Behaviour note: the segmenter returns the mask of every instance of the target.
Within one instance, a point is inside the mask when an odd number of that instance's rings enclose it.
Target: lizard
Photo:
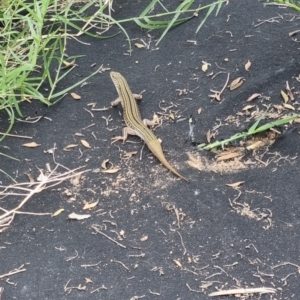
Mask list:
[[[157,138],[151,130],[146,126],[154,126],[153,121],[148,120],[146,119],[142,120],[140,112],[135,99],[135,95],[131,92],[130,88],[126,80],[120,73],[112,71],[110,72],[110,76],[114,84],[119,96],[115,101],[111,102],[111,106],[115,106],[121,103],[123,110],[123,117],[125,122],[127,126],[123,128],[123,135],[112,138],[112,143],[122,139],[123,143],[124,143],[129,135],[137,135],[145,142],[149,149],[160,162],[169,170],[177,176],[183,180],[188,181],[185,177],[180,174],[167,160],[164,155],[161,144]]]

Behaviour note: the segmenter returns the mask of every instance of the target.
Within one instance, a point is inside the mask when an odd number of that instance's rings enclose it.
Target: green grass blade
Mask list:
[[[100,68],[96,70],[96,71],[85,78],[76,83],[69,87],[65,89],[64,90],[52,95],[50,99],[51,100],[61,96],[65,94],[76,87],[80,85],[90,78],[95,75],[100,71],[101,67]]]
[[[6,133],[9,133],[14,123],[15,119],[14,112],[12,107],[7,107],[9,108],[5,108],[6,111],[9,117],[10,121],[10,123],[8,129],[7,128]],[[5,134],[0,138],[0,142],[4,139],[6,135]]]
[[[7,176],[9,178],[16,184],[17,184],[17,181],[11,177],[8,173],[1,169],[0,168],[0,172]],[[0,155],[3,155],[1,152]],[[5,154],[4,156],[6,156]]]
[[[265,124],[257,128],[254,133],[257,133],[262,132],[274,127],[283,125],[284,124],[288,123],[292,121],[297,118],[299,118],[300,115],[296,114],[298,115],[295,115],[278,120],[271,122],[267,124]]]
[[[164,31],[161,36],[156,43],[157,46],[159,43],[164,37],[171,28],[175,26],[175,23],[179,17],[182,13],[183,12],[189,9],[189,8],[194,1],[195,0],[185,0],[184,2],[177,7],[176,12],[174,16]],[[193,17],[192,15],[191,19]],[[180,23],[182,23],[181,21]]]
[[[203,19],[197,29],[196,28],[196,33],[198,33],[198,32],[202,27],[206,21],[210,14],[211,14],[215,7],[215,5],[211,5],[208,10],[205,17]]]
[[[16,158],[6,154],[0,152],[0,155],[8,158],[13,160],[20,161],[20,160]]]
[[[269,105],[266,110],[256,121],[250,128],[248,131],[249,134],[253,134],[255,131],[258,125],[262,119],[263,119],[270,107],[270,105]]]
[[[232,141],[247,137],[258,133],[266,131],[274,127],[283,125],[292,121],[295,119],[300,117],[300,113],[292,116],[288,117],[265,124],[257,128],[257,125],[254,131],[254,127],[250,130],[249,128],[248,132],[244,132],[236,134],[229,138],[222,141],[217,141],[213,143],[207,145],[205,144],[198,145],[198,149],[209,150],[227,144]],[[261,119],[262,118],[258,119],[261,120]]]
[[[152,0],[150,3],[144,10],[140,15],[140,17],[144,17],[145,16],[153,9],[155,5],[159,0]]]

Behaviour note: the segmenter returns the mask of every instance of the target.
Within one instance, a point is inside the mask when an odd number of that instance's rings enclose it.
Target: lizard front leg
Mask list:
[[[114,107],[118,105],[118,104],[122,102],[122,100],[119,96],[117,99],[111,102],[111,106]],[[136,100],[140,100],[142,99],[142,95],[140,94],[133,94],[133,96]]]
[[[137,135],[136,131],[130,127],[124,127],[122,131],[123,135],[122,136],[118,136],[111,139],[112,140],[111,144],[115,143],[117,141],[122,140],[123,142],[124,143],[127,139],[128,135]]]

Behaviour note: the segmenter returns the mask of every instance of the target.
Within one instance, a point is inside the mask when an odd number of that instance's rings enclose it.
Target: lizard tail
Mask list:
[[[153,140],[148,143],[147,144],[147,145],[150,150],[164,166],[174,174],[180,178],[188,182],[189,182],[189,180],[183,176],[169,163],[165,157],[160,143],[157,141]]]

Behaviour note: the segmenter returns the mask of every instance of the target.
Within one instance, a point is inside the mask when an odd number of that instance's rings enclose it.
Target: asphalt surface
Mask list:
[[[159,45],[154,45],[162,31],[147,32],[131,22],[125,26],[133,43],[144,43],[148,46],[140,49],[134,46],[130,57],[125,36],[121,33],[113,38],[97,40],[82,36],[81,43],[71,39],[66,50],[69,55],[86,55],[76,60],[77,67],[57,89],[69,86],[103,65],[103,71],[88,80],[88,84],[73,90],[82,98],[76,101],[69,95],[50,108],[33,101],[22,106],[24,117],[44,116],[36,123],[17,122],[11,133],[33,137],[32,140],[6,138],[1,145],[1,152],[17,157],[19,162],[1,156],[1,168],[20,183],[29,182],[28,173],[36,180],[41,173],[47,174],[47,164],[52,171],[58,164],[57,175],[79,167],[87,171],[74,181],[66,180],[59,185],[47,188],[33,195],[19,211],[33,214],[16,213],[11,223],[0,234],[0,286],[4,289],[1,300],[20,299],[210,299],[209,294],[216,291],[240,288],[274,288],[275,294],[243,294],[240,299],[299,299],[300,247],[299,170],[299,126],[296,122],[276,129],[274,143],[256,150],[244,150],[243,155],[231,160],[218,161],[214,153],[198,150],[190,141],[188,118],[192,115],[195,121],[194,136],[197,143],[206,142],[209,130],[213,140],[227,138],[248,127],[255,117],[255,112],[263,112],[270,105],[267,121],[299,111],[299,46],[296,35],[288,35],[300,28],[299,15],[293,10],[272,6],[264,6],[264,1],[233,0],[222,7],[217,17],[211,16],[200,31],[195,33],[202,15],[170,31]],[[125,76],[133,92],[144,92],[139,105],[143,118],[151,119],[155,112],[163,123],[153,130],[161,140],[166,157],[179,172],[189,179],[189,183],[179,179],[160,164],[138,137],[129,137],[128,142],[111,144],[111,138],[120,135],[124,126],[121,107],[109,108],[110,103],[118,96],[109,76],[110,69],[119,72]],[[146,7],[143,1],[115,1],[114,18],[126,18],[137,15]],[[8,211],[19,205],[25,196],[8,195],[0,200],[0,207]],[[287,81],[296,99],[285,103],[279,91],[285,91]],[[243,77],[243,84],[232,91],[226,86],[239,77]],[[208,96],[221,89],[226,85],[219,101]],[[70,213],[90,216],[82,220],[70,220]],[[41,146],[34,148],[22,147],[25,142],[35,142]],[[0,177],[3,187],[12,182],[1,173]],[[7,125],[4,114],[0,115],[1,132]],[[57,212],[60,208],[65,210],[56,216],[35,214]],[[250,102],[245,101],[256,92],[262,96]],[[213,299],[237,299],[232,294]],[[208,62],[208,71],[202,72],[203,62]],[[230,145],[217,152],[233,151]],[[248,61],[252,63],[248,71],[244,68]],[[237,187],[227,186],[238,182],[243,182]],[[92,204],[90,209],[83,209],[86,203]],[[247,104],[254,107],[243,110]],[[78,145],[68,149],[67,145]],[[167,7],[170,1],[163,1]]]

